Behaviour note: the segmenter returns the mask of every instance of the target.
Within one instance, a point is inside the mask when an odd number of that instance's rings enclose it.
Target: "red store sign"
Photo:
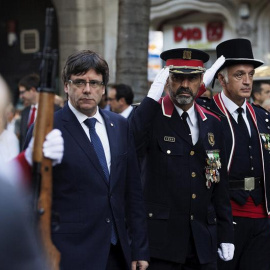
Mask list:
[[[197,27],[184,29],[183,27],[177,26],[175,27],[174,28],[174,40],[177,42],[181,42],[184,38],[188,41],[192,40],[197,41],[201,40],[202,38],[202,33],[201,29]],[[207,40],[213,42],[213,41],[217,41],[221,39],[223,35],[223,23],[221,22],[209,22],[208,24],[207,22],[206,30]]]

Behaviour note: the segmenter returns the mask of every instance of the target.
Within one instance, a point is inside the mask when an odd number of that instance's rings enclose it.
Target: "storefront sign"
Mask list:
[[[174,38],[175,42],[180,42],[184,39],[188,41],[192,40],[194,41],[198,41],[202,40],[202,33],[205,32],[204,27],[206,27],[207,42],[208,41],[218,41],[222,38],[223,34],[223,23],[221,22],[208,22],[206,26],[200,27],[189,27],[175,26],[174,29]]]
[[[179,42],[183,40],[183,39],[192,40],[201,40],[202,36],[202,34],[201,29],[196,27],[194,28],[189,28],[185,29],[181,27],[174,27],[174,38],[176,42]]]
[[[163,30],[163,40],[164,50],[181,47],[184,48],[191,48],[205,50],[215,50],[217,45],[221,42],[228,39],[234,37],[234,34],[229,26],[227,22],[215,21],[210,21],[208,22],[190,23],[172,24],[168,24],[164,25]]]
[[[215,41],[220,41],[223,36],[223,23],[221,22],[209,22],[207,25],[207,40],[212,42]]]

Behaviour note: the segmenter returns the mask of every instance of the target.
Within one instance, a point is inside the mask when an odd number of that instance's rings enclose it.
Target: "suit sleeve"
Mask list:
[[[231,206],[229,196],[229,188],[228,181],[227,166],[226,161],[225,142],[224,137],[222,132],[220,132],[220,145],[222,146],[220,150],[220,154],[221,162],[222,166],[220,172],[220,182],[216,186],[213,194],[213,198],[215,207],[215,211],[217,216],[217,237],[218,245],[221,243],[233,243],[234,241],[233,223]],[[222,130],[220,123],[219,130]]]
[[[155,116],[160,109],[160,104],[152,99],[147,97],[142,101],[142,102],[135,110],[131,119],[130,120],[131,127],[133,131],[135,143],[135,145],[138,156],[143,156],[146,150],[149,141],[150,135],[152,131],[152,126],[153,120]]]
[[[140,260],[144,260],[149,261],[148,240],[147,232],[146,213],[145,211],[142,193],[142,189],[139,170],[136,154],[134,143],[134,139],[131,130],[129,130],[129,138],[128,142],[129,142],[127,169],[126,201],[127,218],[129,234],[131,235],[132,243],[131,241],[132,259],[133,261]]]

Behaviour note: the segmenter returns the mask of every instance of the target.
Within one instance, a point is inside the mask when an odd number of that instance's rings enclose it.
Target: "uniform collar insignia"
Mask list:
[[[171,117],[174,109],[174,105],[169,96],[170,95],[166,95],[166,96],[160,99],[159,102],[160,103],[162,107],[163,115],[167,117]],[[207,118],[204,112],[205,112],[205,110],[204,108],[200,106],[195,102],[195,111],[196,109],[199,113],[199,114],[203,121],[205,121]]]
[[[174,105],[169,96],[170,95],[166,95],[166,96],[162,98],[159,102],[160,102],[162,107],[163,115],[167,117],[171,117],[174,109]]]

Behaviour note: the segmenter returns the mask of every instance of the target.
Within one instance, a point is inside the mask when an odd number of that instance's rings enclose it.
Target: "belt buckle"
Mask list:
[[[253,177],[246,177],[248,178],[244,178],[244,189],[250,191],[255,189],[255,178]]]

